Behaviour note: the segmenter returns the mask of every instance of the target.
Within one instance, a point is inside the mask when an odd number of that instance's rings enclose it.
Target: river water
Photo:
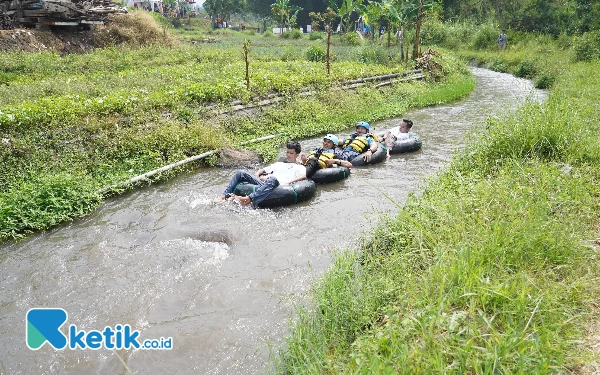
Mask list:
[[[147,374],[265,374],[268,370],[269,355],[282,347],[294,306],[303,300],[315,279],[329,267],[336,250],[346,248],[363,233],[376,224],[380,213],[397,209],[383,193],[401,205],[410,192],[417,192],[423,178],[440,169],[473,126],[482,125],[488,116],[512,110],[528,99],[545,100],[546,92],[533,89],[531,82],[505,74],[474,68],[477,86],[469,98],[447,105],[411,111],[403,116],[414,120],[413,131],[423,139],[423,150],[414,153],[394,155],[387,162],[365,168],[355,168],[351,177],[339,183],[320,185],[315,198],[302,204],[271,210],[257,210],[240,207],[234,203],[215,204],[210,201],[220,194],[234,171],[208,168],[111,199],[89,216],[0,248],[0,374],[68,373],[73,374]],[[68,325],[75,324],[78,330],[102,330],[107,326],[126,324],[139,331],[141,340],[172,337],[172,350],[55,350],[47,343],[36,351],[26,348],[26,312],[33,307],[52,307],[66,309],[69,318],[61,330],[66,334]],[[377,132],[397,125],[401,119],[392,119],[372,124]],[[321,137],[301,141],[304,151],[321,145]]]

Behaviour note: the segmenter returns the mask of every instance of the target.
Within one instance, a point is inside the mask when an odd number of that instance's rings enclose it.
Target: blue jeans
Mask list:
[[[256,207],[267,198],[271,191],[280,185],[280,184],[276,177],[270,175],[266,181],[262,181],[250,173],[241,170],[236,172],[230,181],[223,194],[223,195],[227,196],[232,193],[233,193],[237,185],[241,183],[245,183],[254,184],[259,186],[256,190],[248,196],[251,200],[254,207]]]

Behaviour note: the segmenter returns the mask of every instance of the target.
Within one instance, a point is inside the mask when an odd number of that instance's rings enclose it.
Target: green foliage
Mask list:
[[[498,30],[488,25],[482,25],[473,36],[473,40],[472,45],[474,49],[478,50],[482,50],[494,48],[497,48]]]
[[[489,65],[489,69],[499,72],[505,73],[508,72],[508,67],[506,62],[501,59],[496,59]]]
[[[324,62],[326,54],[324,46],[316,44],[308,48],[306,52],[306,58],[308,61],[315,62]]]
[[[345,45],[354,46],[358,46],[362,45],[362,41],[357,33],[353,32],[352,32],[345,34],[343,38],[343,42]]]
[[[316,287],[310,307],[301,311],[277,370],[287,374],[322,373],[372,374],[377,373],[546,373],[566,371],[579,365],[586,355],[579,347],[600,294],[596,279],[600,271],[597,251],[584,239],[596,237],[600,208],[600,153],[597,103],[600,97],[599,63],[563,66],[564,74],[557,76],[553,93],[546,104],[528,103],[518,111],[489,121],[440,174],[431,178],[418,197],[411,196],[397,214],[382,218],[380,224],[362,242],[357,251],[342,253]]]
[[[585,33],[580,37],[576,38],[573,46],[573,50],[574,54],[573,59],[575,61],[590,61],[600,59],[600,31],[594,31]]]
[[[539,89],[548,89],[552,87],[554,83],[556,78],[555,76],[548,73],[543,73],[540,75],[535,79],[534,86]]]
[[[370,45],[362,48],[359,53],[359,61],[366,63],[386,65],[389,61],[389,56],[385,47],[374,45]]]
[[[291,32],[291,37],[294,39],[301,39],[303,36],[303,34],[301,30],[297,29],[293,29]]]
[[[519,64],[514,72],[514,74],[518,77],[528,78],[532,78],[537,74],[538,70],[538,68],[536,62],[532,60],[524,60],[519,63]]]
[[[313,41],[314,40],[323,39],[323,34],[321,32],[311,31],[309,34],[309,40]]]

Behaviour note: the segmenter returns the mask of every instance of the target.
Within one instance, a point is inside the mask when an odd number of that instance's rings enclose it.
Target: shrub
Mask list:
[[[306,58],[308,61],[317,62],[321,62],[325,60],[325,51],[323,46],[319,45],[311,45],[306,52]]]
[[[274,35],[272,31],[271,30],[267,30],[263,33],[263,37],[273,37]]]
[[[600,58],[600,32],[595,31],[593,32],[588,32],[584,33],[581,37],[576,38],[573,47],[574,54],[573,61],[591,61]]]
[[[487,49],[495,48],[497,44],[498,33],[496,29],[488,25],[482,25],[479,29],[474,36],[473,41],[473,48],[480,50]]]
[[[534,86],[539,89],[547,89],[551,88],[555,80],[555,76],[552,75],[548,73],[542,73],[535,81]]]
[[[536,65],[534,61],[530,60],[525,60],[521,62],[520,62],[516,69],[514,73],[515,76],[525,78],[530,78],[534,77],[537,73],[538,70]]]
[[[343,39],[343,44],[353,46],[360,46],[362,43],[362,41],[357,33],[353,32],[346,34]]]
[[[324,38],[321,32],[311,31],[309,35],[309,39],[312,40],[316,40]]]
[[[291,35],[293,39],[298,39],[302,38],[303,34],[301,30],[297,29],[293,29],[291,32]]]
[[[505,61],[501,60],[502,59],[493,60],[489,67],[489,69],[493,70],[493,71],[505,73],[508,72],[508,67]]]
[[[365,63],[379,64],[386,65],[389,61],[389,57],[385,48],[380,46],[371,45],[366,47],[362,48],[359,54],[359,61]]]
[[[291,31],[286,31],[281,34],[281,37],[285,39],[289,39],[290,38],[292,34]]]

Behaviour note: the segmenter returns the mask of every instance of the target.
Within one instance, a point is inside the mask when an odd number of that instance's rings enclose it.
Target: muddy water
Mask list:
[[[209,201],[221,193],[234,170],[206,169],[112,199],[88,217],[0,248],[0,374],[73,373],[123,374],[127,373],[262,374],[268,370],[269,348],[280,348],[294,304],[302,300],[314,280],[329,266],[336,247],[344,247],[377,222],[377,212],[395,209],[383,192],[401,204],[409,192],[417,191],[422,178],[439,169],[463,143],[463,136],[474,126],[481,125],[487,116],[514,109],[528,97],[543,101],[546,93],[532,89],[531,82],[481,69],[474,69],[478,87],[467,99],[448,105],[412,111],[404,116],[415,121],[414,131],[423,139],[423,149],[417,153],[396,155],[384,163],[363,169],[355,168],[353,175],[343,182],[319,187],[315,199],[300,205],[272,210],[253,210],[232,204],[213,204]],[[140,331],[141,340],[172,336],[173,350],[54,350],[47,344],[37,351],[28,350],[25,340],[25,315],[32,307],[58,307],[67,310],[68,319],[62,330],[74,323],[79,330],[101,330],[125,323]],[[399,118],[373,124],[377,131],[398,125]],[[301,142],[305,150],[318,146],[321,141],[319,137]]]

